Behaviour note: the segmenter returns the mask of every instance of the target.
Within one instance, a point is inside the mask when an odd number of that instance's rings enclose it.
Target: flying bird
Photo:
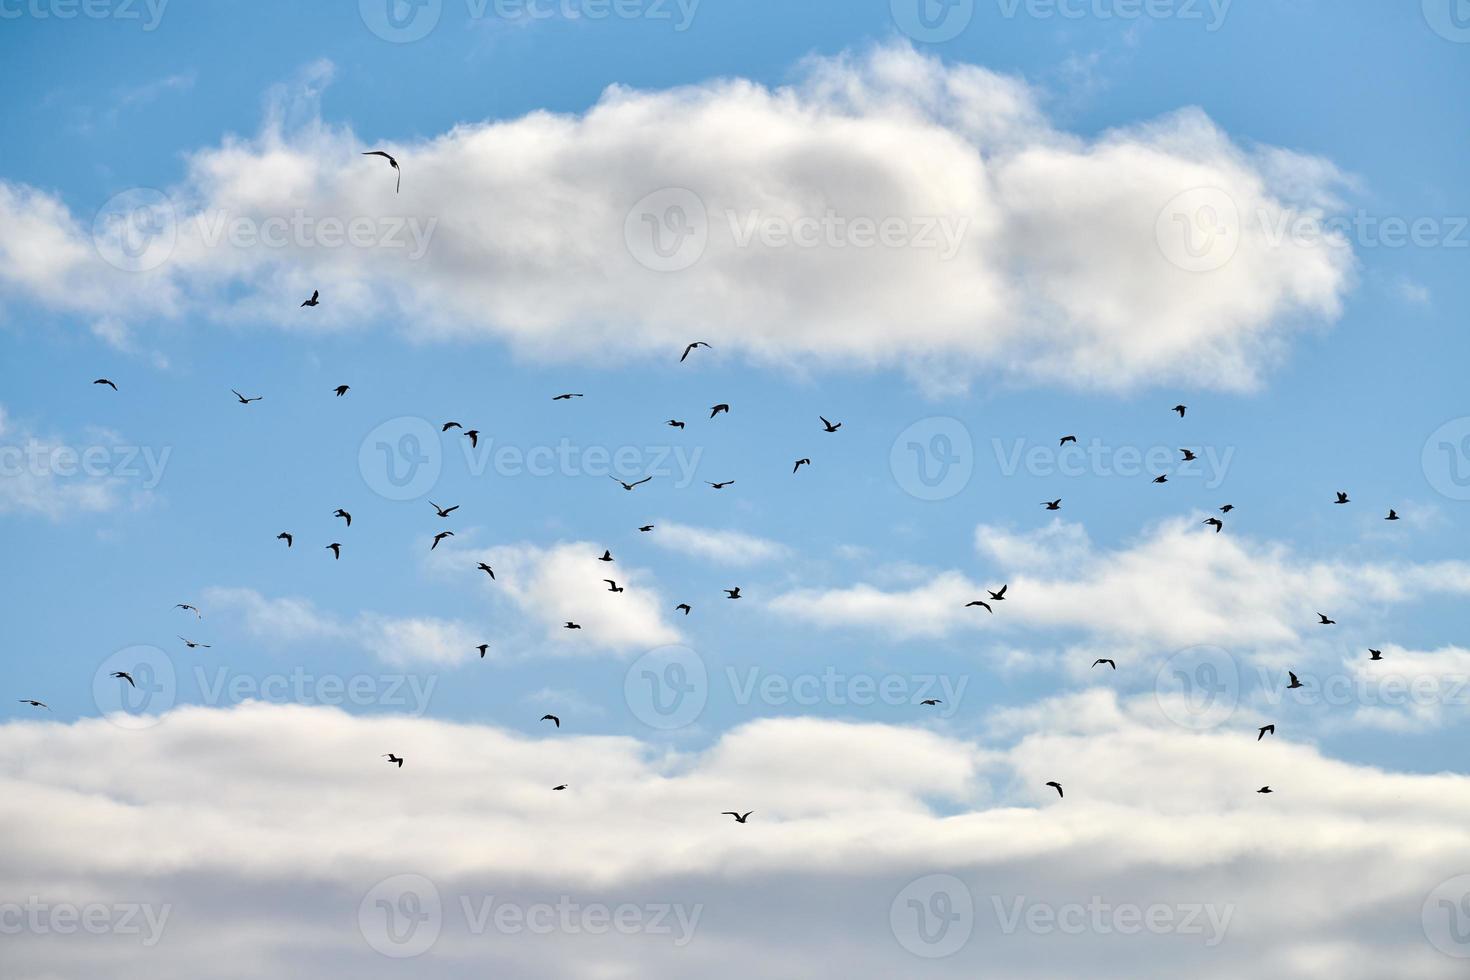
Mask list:
[[[1079,441],[1075,435],[1068,435],[1061,438],[1059,442],[1059,448],[1071,443],[1075,444]]]
[[[430,502],[436,511],[436,515],[440,518],[446,518],[452,513],[460,508],[460,505],[455,505],[447,508],[443,508],[431,501]]]
[[[1055,781],[1050,781],[1045,784],[1046,785],[1053,788],[1058,792],[1060,798],[1065,798],[1061,784]]]
[[[1230,503],[1219,508],[1220,513],[1230,514],[1236,507]]]
[[[1381,661],[1383,658],[1382,651],[1370,648],[1370,661]]]
[[[319,298],[320,295],[319,290],[314,290],[313,294],[301,304],[301,308],[312,307],[318,306],[320,301]]]
[[[987,602],[980,600],[976,600],[966,604],[966,608],[977,607],[983,607],[989,612],[993,613],[993,609]]]
[[[632,483],[628,483],[620,480],[616,477],[609,475],[609,478],[620,484],[625,491],[632,491],[637,487],[651,481],[654,477],[650,476]]]
[[[552,788],[553,791],[563,791],[568,788],[568,784],[561,784]]]
[[[350,527],[352,522],[352,518],[351,514],[340,508],[333,512],[333,516],[343,519],[348,527]]]
[[[1217,534],[1223,530],[1223,521],[1217,518],[1212,517],[1203,522],[1204,525],[1212,526]]]
[[[1198,459],[1197,455],[1189,449],[1182,449],[1178,450],[1182,453],[1182,462],[1187,462],[1194,461]]]
[[[699,348],[711,348],[710,344],[703,342],[694,342],[687,345],[680,359],[680,363],[683,363],[690,353]]]
[[[207,649],[211,648],[210,645],[193,641],[176,634],[176,635],[181,641],[185,643],[186,647],[190,649],[202,648]]]
[[[482,562],[478,564],[477,569],[486,572],[493,581],[496,577],[492,568],[487,564]]]
[[[1302,683],[1294,672],[1288,671],[1289,679],[1288,689],[1299,689],[1303,687]]]
[[[741,587],[735,587],[737,588],[723,590],[729,599],[738,599],[742,598],[741,593]]]
[[[712,406],[710,417],[712,419],[722,413],[728,414],[730,411],[730,405],[723,403]]]
[[[558,716],[551,714],[546,714],[541,717],[540,721],[550,721],[554,722],[556,727],[560,728],[560,720]]]
[[[655,525],[645,525],[639,527],[638,530],[642,533],[647,533],[652,531],[655,529]]]
[[[996,601],[1003,601],[1005,598],[1005,594],[1008,588],[1008,585],[1004,585],[997,591],[987,591],[991,600]]]
[[[481,644],[476,647],[481,659],[485,659],[487,655],[489,647],[489,644]]]
[[[459,422],[454,421],[444,422],[441,428],[441,433],[446,432],[453,428],[463,429],[463,425]]]
[[[575,622],[569,621],[565,623],[563,628],[569,630],[580,630],[584,628]]]
[[[246,397],[236,390],[231,389],[232,393],[236,396],[240,404],[245,405],[249,405],[250,403],[262,400],[264,396]]]
[[[1266,734],[1270,734],[1274,735],[1276,732],[1276,726],[1273,724],[1268,724],[1258,729],[1258,742],[1262,740]]]
[[[841,429],[843,425],[841,422],[833,423],[826,419],[825,417],[819,416],[819,418],[823,424],[825,433],[834,433]]]
[[[196,619],[202,619],[202,615],[200,611],[195,605],[181,603],[175,605],[175,608],[194,612]]]
[[[609,591],[615,593],[622,593],[626,590],[622,587],[619,587],[614,580],[606,580],[605,578],[604,582],[610,585]]]
[[[793,474],[799,471],[799,468],[803,465],[811,466],[811,460],[808,458],[803,458],[796,461],[793,470]]]
[[[604,562],[613,562],[614,559],[609,550],[605,550],[603,555],[597,560]]]
[[[730,481],[727,481],[718,483],[706,481],[711,487],[717,490],[721,490],[735,483],[734,479]]]
[[[136,684],[130,674],[126,672],[118,671],[110,673],[113,678],[123,679],[136,689]]]
[[[553,401],[568,401],[574,398],[581,398],[585,395],[578,393],[566,393],[554,397]]]
[[[1048,502],[1042,502],[1040,506],[1044,506],[1049,511],[1059,511],[1061,506],[1061,498],[1056,499],[1056,500]]]
[[[1399,521],[1400,517],[1397,514],[1396,510],[1391,509],[1388,515],[1384,520],[1391,521]]]
[[[47,710],[51,710],[48,705],[37,700],[23,699],[18,699],[18,703],[25,704],[37,708],[44,708]]]
[[[340,550],[341,546],[340,543],[334,543],[327,545],[325,549],[333,551],[335,560],[340,560]]]
[[[1094,661],[1092,668],[1105,664],[1115,671],[1117,669],[1115,661],[1112,659],[1101,658]]]
[[[686,424],[683,421],[670,419],[666,422],[666,426],[676,428],[681,430],[686,428]]]
[[[1155,484],[1164,484],[1168,482],[1168,478],[1166,474],[1159,476],[1152,481]]]
[[[472,448],[477,448],[478,444],[478,438],[480,434],[479,430],[473,429],[465,430],[464,435],[471,440]]]
[[[1329,618],[1325,615],[1319,613],[1319,625],[1336,625],[1336,621]]]
[[[453,531],[438,532],[434,537],[431,546],[431,551],[436,549],[438,544],[445,538],[455,536]]]
[[[938,699],[927,699],[920,702],[921,706],[936,706],[944,702]]]
[[[289,549],[292,546],[294,539],[293,535],[288,532],[283,532],[277,535],[277,540],[285,540]]]
[[[396,175],[395,193],[398,193],[401,188],[401,169],[397,160],[387,152],[379,150],[367,151],[361,155],[380,156],[387,160]]]
[[[350,389],[350,385],[338,385],[334,390],[337,397],[343,397]]]
[[[1181,404],[1176,406],[1171,410],[1177,413],[1181,419],[1185,417],[1187,410],[1187,406]]]
[[[1274,792],[1271,787],[1268,785],[1263,787],[1256,791],[1259,794],[1270,794]]]
[[[686,603],[681,603],[675,607],[677,611],[682,611],[687,616],[692,611],[692,607]]]
[[[390,764],[396,764],[397,767],[401,769],[403,765],[404,759],[394,754],[391,753],[381,756],[388,760]]]
[[[733,811],[725,811],[720,815],[729,815],[733,817],[738,824],[745,824],[754,811],[748,811],[743,814]]]
[[[1335,504],[1341,505],[1351,503],[1347,493],[1339,491],[1336,496]]]
[[[100,378],[91,382],[95,385],[105,385],[111,387],[114,391],[118,390],[116,384],[110,380],[105,378]]]

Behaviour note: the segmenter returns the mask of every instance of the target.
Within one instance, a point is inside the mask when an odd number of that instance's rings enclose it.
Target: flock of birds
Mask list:
[[[994,615],[994,603],[1006,601],[1008,585],[1004,584],[995,590],[986,590],[988,598],[969,601],[965,608],[982,608]],[[441,434],[457,430],[476,448],[481,433],[475,429],[467,429],[457,420],[442,423]],[[402,172],[398,161],[385,151],[373,150],[362,155],[385,158],[396,175],[395,194],[401,189]],[[679,359],[682,364],[698,349],[712,349],[708,342],[696,341],[686,345]],[[652,475],[632,483],[609,476],[629,493],[652,481]],[[447,519],[460,508],[460,504],[446,507],[429,501],[439,519]],[[842,430],[843,424],[818,416],[824,433],[834,434]],[[263,400],[264,395],[248,396],[230,389],[239,404],[247,406]],[[725,811],[720,814],[732,817],[736,823],[745,824],[755,811]],[[710,420],[731,412],[729,403],[719,403],[710,407]],[[302,308],[313,308],[322,304],[320,290],[313,290],[312,296],[300,304]],[[431,552],[443,541],[454,536],[454,531],[446,530],[435,534],[430,545]],[[1224,521],[1218,517],[1211,517],[1202,523],[1218,534],[1224,530]],[[391,751],[382,756],[390,765],[402,769],[405,758]],[[342,520],[346,529],[352,526],[352,514],[340,507],[331,515]],[[177,635],[188,649],[210,649],[210,645]],[[1258,729],[1257,742],[1276,733],[1276,724],[1268,724]],[[137,687],[134,678],[127,671],[116,671],[109,676]],[[586,397],[583,393],[563,393],[554,396],[553,401],[566,402]],[[334,541],[325,546],[337,561],[341,559],[343,543]],[[289,531],[281,531],[276,537],[289,548],[294,546],[295,535]],[[202,617],[201,611],[192,603],[177,603],[174,608]],[[45,702],[33,699],[18,699],[19,703],[39,709],[51,710]],[[1091,666],[1117,670],[1115,659],[1099,658]],[[1062,498],[1040,502],[1047,511],[1061,511]],[[734,485],[734,479],[718,482],[704,481],[717,492]],[[602,580],[612,593],[622,594],[626,589],[610,578]],[[119,391],[118,385],[108,378],[98,378],[92,384]],[[742,599],[741,587],[723,590],[728,601]],[[1295,673],[1289,671],[1288,691],[1304,687]],[[1346,506],[1352,502],[1347,492],[1339,490],[1333,503]],[[342,383],[331,390],[337,398],[345,397],[352,387]],[[797,474],[803,466],[812,466],[812,459],[804,457],[795,461],[792,473]],[[1055,790],[1059,798],[1066,798],[1062,784],[1054,780],[1043,785]],[[560,730],[561,717],[546,713],[538,721],[552,723]],[[495,580],[495,570],[481,561],[475,568]],[[1182,419],[1186,417],[1189,407],[1181,403],[1170,410]],[[1196,454],[1187,449],[1180,449],[1183,464],[1197,459]],[[1060,447],[1078,443],[1077,435],[1066,435],[1060,438]],[[671,418],[664,424],[675,429],[686,429],[686,422]],[[1319,612],[1318,626],[1334,626],[1336,621]],[[680,603],[674,609],[687,616],[693,611],[690,603]],[[935,707],[944,703],[937,698],[920,701],[921,706]],[[1219,513],[1229,516],[1236,508],[1231,503],[1219,507]],[[562,627],[567,630],[583,630],[582,625],[568,620]],[[609,549],[598,560],[610,564],[616,561]],[[1370,649],[1370,659],[1377,662],[1383,659],[1381,650]],[[477,647],[481,660],[486,657],[490,644],[482,644]],[[1390,509],[1385,521],[1400,521],[1397,511]],[[1153,478],[1153,484],[1168,484],[1166,473]],[[652,533],[656,526],[650,524],[638,527],[640,533]],[[1257,794],[1270,794],[1275,791],[1268,784],[1257,790]],[[558,784],[551,791],[565,791],[569,784]]]

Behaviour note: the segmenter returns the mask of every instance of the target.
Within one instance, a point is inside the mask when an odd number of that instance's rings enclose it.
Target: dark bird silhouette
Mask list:
[[[463,428],[462,424],[456,421],[444,422],[441,428],[441,433],[449,431],[451,429],[461,429]]]
[[[1101,658],[1094,661],[1092,668],[1102,665],[1106,665],[1115,671],[1117,669],[1115,661],[1112,659]]]
[[[558,716],[551,714],[546,714],[541,717],[540,721],[550,721],[554,722],[556,727],[560,728],[560,720]]]
[[[1062,499],[1060,498],[1049,502],[1042,502],[1040,506],[1044,506],[1049,511],[1059,511],[1061,506]]]
[[[620,484],[625,491],[632,491],[637,487],[651,481],[653,477],[649,476],[637,481],[630,483],[622,481],[615,477],[609,475],[609,478]]]
[[[431,546],[431,551],[436,549],[438,544],[445,538],[455,536],[453,531],[438,532],[434,537]]]
[[[1187,462],[1194,461],[1198,459],[1197,455],[1189,449],[1180,449],[1182,456],[1182,462]]]
[[[655,529],[655,525],[645,525],[639,527],[638,530],[642,533],[647,533],[652,531]]]
[[[1223,530],[1223,521],[1217,518],[1212,517],[1203,522],[1204,525],[1212,526],[1217,534]]]
[[[703,342],[695,342],[687,345],[680,359],[680,364],[686,360],[690,353],[699,348],[710,348],[710,344]]]
[[[754,811],[748,811],[743,814],[733,811],[725,811],[720,815],[729,815],[733,817],[738,824],[745,824]]]
[[[1002,601],[1005,599],[1005,595],[1008,589],[1008,585],[1004,585],[997,591],[993,591],[987,590],[989,596],[992,601]]]
[[[920,702],[921,706],[936,706],[944,702],[938,699],[927,699]]]
[[[1168,478],[1166,474],[1156,477],[1152,482],[1155,484],[1164,484],[1168,482]]]
[[[1275,791],[1268,785],[1256,790],[1257,794],[1270,794]]]
[[[988,602],[980,600],[975,600],[966,604],[966,608],[977,607],[982,607],[993,614],[993,609]]]
[[[136,684],[130,674],[121,671],[111,672],[111,677],[126,680],[132,687],[136,688]]]
[[[738,599],[742,598],[741,593],[741,587],[735,587],[737,588],[723,590],[729,599]]]
[[[1181,404],[1176,406],[1171,410],[1179,414],[1179,418],[1184,418],[1187,411],[1187,406]]]
[[[1351,503],[1347,493],[1339,491],[1336,496],[1335,504],[1341,505]]]
[[[808,458],[803,458],[796,461],[793,470],[793,474],[799,471],[799,468],[803,465],[811,466],[811,460]]]
[[[666,426],[676,428],[681,430],[686,428],[686,424],[683,421],[670,419],[666,422]]]
[[[1299,689],[1303,687],[1302,683],[1294,672],[1289,671],[1289,680],[1288,689]]]
[[[403,765],[404,759],[394,754],[390,753],[382,756],[384,758],[388,760],[390,764],[394,764],[401,769]]]
[[[717,490],[721,490],[735,483],[735,481],[731,480],[718,483],[706,481],[711,487]]]
[[[481,644],[476,647],[481,659],[485,659],[487,655],[489,647],[489,644]]]
[[[568,784],[561,784],[552,788],[553,791],[564,791],[568,788]]]
[[[687,616],[692,611],[692,607],[686,603],[681,603],[675,607],[677,611],[682,611]]]
[[[189,604],[179,603],[181,604],[176,604],[174,608],[191,611],[196,615],[196,619],[202,619],[202,614],[196,606]]]
[[[334,555],[334,560],[340,560],[340,551],[341,547],[340,543],[332,543],[325,547],[329,550],[332,550]]]
[[[1397,514],[1396,510],[1391,509],[1388,515],[1384,520],[1391,521],[1399,521],[1400,517]]]
[[[569,621],[565,623],[563,628],[569,630],[580,630],[584,628],[575,622]]]
[[[176,634],[177,637],[185,644],[187,648],[192,649],[202,648],[207,649],[211,648],[210,645],[193,641]]]
[[[430,500],[431,505],[436,511],[436,515],[440,518],[446,518],[452,513],[460,508],[460,505],[455,505],[447,508],[443,508]]]
[[[47,710],[51,710],[49,706],[45,703],[37,700],[25,699],[18,699],[18,703],[25,704],[37,708],[43,708]]]
[[[288,532],[283,532],[277,535],[277,540],[284,540],[287,544],[288,548],[292,547],[294,539],[293,535]]]
[[[1075,435],[1068,435],[1061,438],[1059,442],[1059,448],[1071,443],[1075,444],[1079,441]]]
[[[1336,621],[1329,618],[1325,615],[1319,613],[1319,625],[1336,625]]]
[[[615,593],[622,593],[626,590],[622,587],[619,587],[614,580],[606,580],[605,578],[604,582],[610,585],[609,591]]]
[[[1261,727],[1258,731],[1258,742],[1262,740],[1266,734],[1270,734],[1274,735],[1276,732],[1276,726],[1273,724],[1269,724]]]
[[[464,435],[471,440],[472,448],[477,448],[478,444],[478,438],[480,434],[479,430],[473,429],[465,430]]]
[[[340,508],[333,512],[333,516],[343,519],[348,527],[350,527],[352,522],[351,514]]]
[[[401,169],[397,160],[391,155],[384,151],[377,150],[373,151],[366,151],[361,155],[379,156],[387,160],[396,175],[395,190],[397,194],[401,188]]]
[[[581,398],[585,396],[580,393],[566,393],[554,397],[553,401],[568,401],[574,398]]]
[[[1236,507],[1230,503],[1219,508],[1220,513],[1230,514]]]
[[[302,308],[318,306],[320,302],[319,298],[320,294],[318,290],[314,290],[313,294],[301,304]]]
[[[343,397],[350,389],[350,385],[338,385],[334,390],[337,397]]]
[[[825,417],[819,416],[819,418],[823,424],[825,433],[834,433],[841,429],[843,425],[841,422],[833,423],[826,419]]]
[[[1370,661],[1379,661],[1383,660],[1382,650],[1379,650],[1370,648]]]
[[[1058,792],[1060,798],[1064,798],[1064,793],[1061,784],[1055,781],[1050,781],[1045,784],[1046,785],[1053,788]]]
[[[110,387],[115,391],[117,391],[117,385],[109,379],[104,378],[100,378],[91,382],[95,385],[104,385]]]
[[[603,555],[597,560],[604,562],[613,562],[614,560],[613,556],[611,556],[610,550],[605,550]]]
[[[486,572],[493,581],[496,577],[492,568],[487,564],[482,562],[478,564],[477,569]]]
[[[722,403],[712,407],[710,417],[712,419],[722,413],[728,414],[730,411],[730,405]]]
[[[236,396],[240,404],[244,405],[248,405],[254,402],[262,400],[263,396],[246,397],[239,392],[231,388],[232,393]]]

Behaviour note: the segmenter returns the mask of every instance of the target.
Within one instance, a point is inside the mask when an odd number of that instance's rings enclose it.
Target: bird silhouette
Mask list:
[[[566,393],[554,397],[553,401],[569,401],[575,398],[582,398],[585,396],[580,393]]]
[[[558,716],[551,714],[545,714],[538,720],[543,721],[550,721],[554,722],[556,727],[559,728],[561,723]]]
[[[487,655],[489,647],[489,644],[479,644],[476,648],[479,653],[480,659],[485,659]]]
[[[721,490],[735,483],[735,480],[731,480],[717,483],[706,481],[711,487],[717,490]]]
[[[176,604],[174,608],[191,611],[196,615],[196,619],[202,619],[202,614],[196,606],[185,603],[179,603],[181,604]]]
[[[401,769],[403,765],[404,759],[394,754],[391,753],[381,756],[388,760],[390,764],[396,764],[397,767]]]
[[[692,607],[686,603],[681,603],[675,607],[677,611],[682,611],[687,616],[692,611]]]
[[[341,547],[340,543],[332,543],[325,547],[327,550],[331,550],[333,552],[335,560],[340,560],[340,551]]]
[[[334,391],[337,397],[342,397],[350,390],[350,386],[344,384],[336,387]]]
[[[646,525],[638,527],[639,533],[647,533],[652,531],[655,529],[655,525]]]
[[[564,791],[568,788],[568,784],[560,784],[552,788],[553,791]]]
[[[993,591],[987,590],[989,596],[992,601],[1004,601],[1008,589],[1008,585],[1004,585],[997,591]]]
[[[613,562],[614,559],[609,550],[605,550],[603,555],[597,560],[604,562]]]
[[[287,544],[288,548],[292,547],[294,539],[294,536],[288,532],[283,532],[277,535],[277,540],[284,540]]]
[[[447,537],[455,536],[453,531],[445,531],[439,533],[434,536],[431,546],[431,551],[436,549],[438,544]]]
[[[803,458],[796,461],[792,472],[794,474],[799,471],[800,467],[804,465],[810,466],[812,461],[808,458]]]
[[[1256,791],[1257,794],[1271,794],[1275,791],[1268,785],[1263,787]]]
[[[1236,507],[1230,503],[1219,508],[1220,513],[1230,514]]]
[[[320,295],[319,290],[314,290],[312,295],[306,300],[301,303],[301,308],[314,307],[318,306],[320,303]]]
[[[51,710],[49,706],[45,703],[37,700],[25,699],[18,699],[18,703],[25,704],[37,708],[43,708],[47,710]]]
[[[126,680],[132,687],[136,688],[136,683],[129,673],[121,671],[116,671],[111,673],[111,677]]]
[[[610,475],[609,474],[609,478],[620,484],[625,491],[632,491],[637,487],[651,481],[653,477],[649,476],[630,484]]]
[[[742,598],[741,593],[741,587],[735,587],[737,588],[723,590],[729,599],[738,599]]]
[[[1397,514],[1396,510],[1391,509],[1388,514],[1385,520],[1390,521],[1399,521],[1400,519],[1399,515]]]
[[[459,422],[455,421],[444,422],[441,428],[441,433],[449,431],[451,429],[463,429],[463,425]]]
[[[1168,482],[1168,477],[1166,474],[1156,477],[1152,482],[1155,484],[1164,484]]]
[[[1223,529],[1223,521],[1217,518],[1212,517],[1201,523],[1205,525],[1211,526],[1215,529],[1215,533],[1220,533]]]
[[[1380,650],[1370,648],[1370,661],[1382,661],[1383,659],[1382,651]]]
[[[745,824],[754,811],[748,811],[743,814],[733,811],[724,811],[720,815],[729,815],[733,817],[738,824]]]
[[[1075,444],[1079,441],[1075,435],[1068,435],[1061,438],[1059,442],[1059,448],[1071,443]]]
[[[710,348],[710,344],[703,342],[694,342],[687,345],[680,359],[680,364],[686,360],[690,353],[699,348]]]
[[[247,405],[257,401],[263,400],[263,396],[246,397],[239,392],[231,388],[232,393],[236,396],[240,404]]]
[[[430,500],[431,505],[436,511],[436,515],[440,518],[446,518],[452,513],[460,508],[460,505],[455,505],[444,509]]]
[[[728,414],[730,411],[730,405],[722,403],[712,406],[710,416],[711,420],[721,413]]]
[[[1336,621],[1329,618],[1325,615],[1319,613],[1319,625],[1336,625]]]
[[[681,430],[686,428],[686,422],[671,419],[666,422],[666,426],[676,428]]]
[[[563,628],[569,630],[582,630],[583,626],[571,621],[567,621]]]
[[[1303,686],[1298,677],[1294,672],[1288,671],[1289,679],[1288,689],[1301,689]]]
[[[1273,724],[1268,724],[1258,729],[1258,742],[1262,740],[1266,734],[1270,734],[1274,735],[1276,732],[1276,726]]]
[[[398,193],[401,188],[401,169],[397,160],[390,154],[384,151],[378,150],[366,151],[362,155],[378,156],[386,159],[396,174],[395,189],[395,193]]]
[[[1182,454],[1182,462],[1190,462],[1198,459],[1197,455],[1189,449],[1181,449],[1179,450]]]
[[[348,527],[350,527],[352,522],[352,518],[351,514],[340,508],[334,511],[332,516],[343,519]]]
[[[478,438],[480,434],[479,430],[475,429],[471,429],[469,430],[465,430],[464,434],[471,442],[473,448],[477,448],[478,444]]]
[[[1341,505],[1351,503],[1347,493],[1339,491],[1336,496],[1335,504]]]
[[[194,641],[176,634],[177,637],[185,644],[187,648],[192,649],[202,648],[207,649],[211,648],[210,645]]]
[[[118,389],[116,384],[110,380],[105,378],[98,378],[91,383],[94,385],[104,385],[110,387],[116,392]]]
[[[494,571],[488,564],[482,562],[478,564],[477,569],[486,572],[493,581],[496,577]]]
[[[609,580],[606,579],[602,580],[610,586],[609,591],[613,593],[622,593],[626,590],[622,587],[619,587],[614,580]]]
[[[1115,671],[1117,669],[1115,661],[1113,659],[1101,658],[1094,661],[1092,668],[1102,665],[1106,665]]]
[[[1064,793],[1061,784],[1055,781],[1049,781],[1044,785],[1054,788],[1058,793],[1060,798],[1064,798]]]
[[[841,429],[844,423],[839,422],[834,424],[822,416],[818,416],[824,427],[824,431],[828,433],[834,433]]]
[[[927,699],[920,702],[921,706],[936,706],[943,703],[940,699]]]
[[[1059,511],[1061,506],[1062,499],[1060,498],[1049,502],[1042,502],[1040,506],[1044,506],[1049,511]]]
[[[975,600],[966,604],[966,608],[977,607],[985,608],[989,612],[993,614],[993,609],[989,603],[982,600]]]
[[[1176,406],[1171,410],[1179,414],[1179,418],[1184,418],[1187,411],[1187,406],[1181,404]]]

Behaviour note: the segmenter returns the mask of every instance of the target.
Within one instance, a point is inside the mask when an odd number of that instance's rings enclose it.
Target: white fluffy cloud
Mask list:
[[[1279,241],[1272,231],[1329,203],[1340,178],[1330,163],[1275,148],[1244,149],[1196,108],[1085,138],[1057,129],[1025,82],[970,65],[952,65],[896,45],[858,56],[813,59],[797,84],[776,90],[735,78],[658,92],[613,87],[580,116],[539,112],[503,122],[466,124],[429,139],[384,144],[403,164],[403,193],[393,194],[394,174],[351,131],[320,121],[315,99],[331,68],[313,65],[293,96],[279,92],[262,131],[192,153],[186,180],[149,217],[172,210],[175,241],[165,264],[144,273],[121,273],[100,261],[90,242],[91,222],[35,188],[0,184],[0,286],[66,311],[202,316],[303,327],[295,298],[320,287],[327,300],[310,318],[310,329],[350,329],[357,323],[389,320],[428,337],[493,336],[529,353],[559,359],[666,353],[688,341],[691,327],[718,346],[763,361],[900,367],[923,372],[928,383],[960,382],[979,371],[1107,389],[1161,381],[1233,388],[1251,386],[1282,348],[1294,322],[1335,317],[1351,276],[1353,254],[1340,243]],[[1179,268],[1174,219],[1202,216],[1240,220],[1216,237],[1228,260],[1203,271]],[[654,256],[647,218],[668,228],[683,222],[708,239],[697,261],[680,271],[654,272],[636,259]],[[830,216],[873,227],[818,231],[810,246],[779,244],[765,230],[795,229]],[[276,237],[272,244],[247,243],[230,230],[233,222]],[[885,222],[907,245],[864,245]],[[668,187],[690,190],[682,215],[666,211]],[[336,245],[357,220],[362,228],[359,245]]]
[[[109,969],[171,979],[213,974],[222,961],[254,976],[400,977],[406,964],[375,951],[392,948],[383,911],[425,912],[379,882],[408,873],[430,881],[440,899],[437,941],[413,967],[434,976],[620,977],[879,976],[1167,976],[1308,978],[1458,977],[1463,967],[1430,943],[1463,952],[1437,899],[1464,896],[1439,884],[1468,870],[1470,780],[1462,775],[1397,775],[1335,761],[1285,739],[1256,742],[1250,730],[1190,734],[1097,690],[1001,715],[1006,741],[986,745],[912,728],[804,719],[752,721],[701,752],[677,753],[632,739],[556,734],[534,740],[491,727],[287,706],[179,709],[145,732],[123,732],[103,720],[13,722],[0,729],[0,832],[23,845],[0,854],[10,924],[31,906],[144,904],[167,919],[152,946],[127,933],[69,942],[26,925],[6,937],[7,969],[19,976],[84,975],[104,956]],[[656,929],[594,934],[551,913],[544,932],[476,921],[487,900],[528,916],[535,905],[675,907]],[[932,959],[915,917],[921,912],[956,914],[961,942],[948,958]],[[1175,924],[1157,934],[1108,912],[1072,918],[1071,906],[1161,908]],[[946,874],[969,905],[945,904],[923,880]],[[719,814],[734,808],[756,812],[744,827]],[[387,751],[407,758],[401,770],[378,758]],[[1043,784],[1061,781],[1065,800]]]
[[[656,522],[656,532],[650,540],[658,546],[720,564],[747,566],[777,560],[788,554],[788,549],[780,543],[739,531],[704,528],[662,520]]]
[[[78,514],[108,512],[124,505],[141,506],[149,502],[165,475],[172,449],[131,445],[117,432],[94,426],[85,428],[79,436],[67,437],[39,433],[30,423],[11,417],[0,404],[0,514],[37,514],[54,520]],[[99,392],[110,394],[110,389],[98,388]]]

